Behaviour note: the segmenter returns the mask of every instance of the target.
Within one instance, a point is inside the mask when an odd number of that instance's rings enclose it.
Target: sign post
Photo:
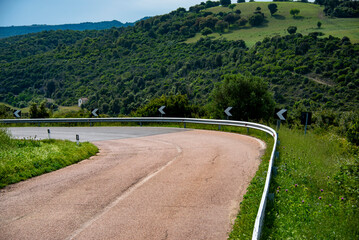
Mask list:
[[[21,110],[14,110],[13,115],[15,116],[13,117],[20,118],[21,118]]]
[[[301,124],[305,125],[305,136],[307,131],[307,126],[310,125],[311,125],[312,119],[312,113],[310,112],[302,112],[301,115]]]
[[[228,118],[232,116],[232,113],[231,115],[230,110],[234,107],[230,107],[226,108],[227,109],[223,112],[225,112],[227,116],[227,120],[230,119]]]
[[[275,116],[277,119],[277,131],[279,130],[280,126],[282,120],[285,121],[287,117],[287,109],[275,109],[275,114],[276,112]]]
[[[97,117],[98,117],[98,109],[93,109],[91,112],[92,116]]]
[[[163,111],[166,106],[162,106],[157,110],[161,113],[161,117],[163,117],[163,115],[167,114]]]

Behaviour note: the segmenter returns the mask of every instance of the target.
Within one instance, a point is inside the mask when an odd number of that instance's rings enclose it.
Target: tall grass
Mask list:
[[[97,147],[89,143],[82,143],[78,146],[75,142],[56,140],[44,140],[40,141],[32,140],[20,140],[12,139],[6,130],[0,128],[0,188],[36,176],[62,168],[87,158],[97,153],[98,151]]]
[[[273,177],[270,191],[275,194],[274,200],[268,202],[262,239],[359,239],[359,188],[358,157],[353,154],[345,140],[332,135],[319,136],[312,134],[305,135],[301,132],[283,128],[279,131],[280,147],[280,157],[276,160],[277,174]],[[348,167],[352,170],[347,171]]]

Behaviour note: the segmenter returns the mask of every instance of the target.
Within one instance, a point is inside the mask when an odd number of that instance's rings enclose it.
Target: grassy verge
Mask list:
[[[243,198],[243,200],[240,204],[240,210],[234,223],[232,232],[230,234],[228,239],[251,239],[253,231],[254,223],[256,218],[262,195],[265,183],[269,161],[271,154],[274,142],[272,137],[264,139],[267,144],[267,147],[265,153],[262,157],[262,161],[254,177],[251,181],[246,193]]]
[[[17,140],[13,139],[7,134],[6,130],[0,129],[0,189],[10,184],[16,183],[38,175],[56,170],[75,163],[87,158],[97,153],[98,151],[97,147],[89,143],[81,143],[78,147],[76,143],[68,141],[52,140],[44,140],[40,141],[30,140]]]
[[[279,132],[279,138],[281,143],[279,148],[280,156],[276,161],[277,173],[272,179],[270,192],[275,193],[274,200],[268,202],[262,239],[359,239],[359,169],[358,150],[347,144],[345,140],[332,135],[319,136],[312,134],[305,135],[301,132],[282,128]]]

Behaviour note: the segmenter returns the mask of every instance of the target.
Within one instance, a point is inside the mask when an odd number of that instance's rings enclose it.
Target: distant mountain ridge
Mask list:
[[[76,30],[80,31],[89,30],[100,30],[109,29],[113,27],[123,27],[132,26],[137,22],[129,22],[123,23],[114,19],[113,21],[91,22],[87,22],[76,24],[72,24],[50,25],[45,25],[47,24],[41,25],[36,24],[29,26],[18,26],[0,27],[0,38],[2,38],[33,33],[44,31],[55,30]],[[149,18],[147,17],[139,20],[139,21]]]

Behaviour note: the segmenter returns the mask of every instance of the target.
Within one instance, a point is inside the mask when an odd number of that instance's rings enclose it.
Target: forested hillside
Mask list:
[[[206,37],[205,31],[222,31],[220,24],[231,25],[243,19],[240,12],[214,13],[209,12],[214,3],[202,5],[197,5],[188,10],[181,8],[168,14],[147,19],[139,22],[132,27],[95,31],[50,31],[22,36],[0,39],[0,101],[19,107],[28,106],[31,101],[47,98],[54,99],[57,105],[75,105],[80,97],[90,98],[86,107],[91,108],[98,107],[102,113],[113,115],[128,114],[156,97],[173,94],[186,94],[192,103],[205,105],[215,83],[220,82],[224,74],[248,73],[261,77],[268,83],[278,105],[289,106],[300,104],[316,109],[354,110],[359,108],[359,45],[351,43],[350,39],[345,37],[341,39],[321,34],[319,30],[308,35],[297,33],[265,39],[249,49],[244,41],[230,41],[222,38],[216,40]],[[200,33],[204,34],[198,42],[188,44],[183,41]],[[247,28],[255,27],[248,23],[244,23]]]
[[[92,22],[88,22],[76,24],[49,25],[38,25],[24,26],[16,26],[0,27],[0,38],[9,37],[18,35],[22,35],[31,33],[35,33],[43,31],[60,30],[75,30],[79,31],[90,30],[98,30],[109,29],[113,27],[123,27],[132,26],[136,23],[122,23],[118,21],[114,20],[115,21]]]

